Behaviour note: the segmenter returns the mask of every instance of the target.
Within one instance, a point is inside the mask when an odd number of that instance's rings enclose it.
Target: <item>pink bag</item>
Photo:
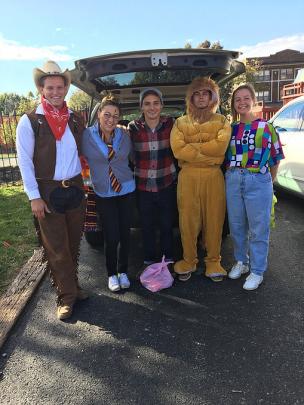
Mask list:
[[[162,262],[158,263],[154,263],[148,266],[143,272],[140,277],[140,281],[143,286],[152,292],[156,292],[162,289],[168,288],[172,286],[174,280],[166,264],[173,263],[172,261],[165,262],[165,256],[162,257]]]

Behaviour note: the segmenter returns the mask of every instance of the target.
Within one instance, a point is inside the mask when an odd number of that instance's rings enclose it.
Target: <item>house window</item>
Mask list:
[[[259,71],[255,73],[254,76],[255,80],[258,81],[262,81],[263,73],[263,71]]]
[[[264,70],[264,81],[269,81],[270,79],[270,70]]]
[[[269,90],[263,90],[261,91],[257,91],[256,94],[257,101],[262,101],[266,102],[270,101],[270,94]]]
[[[255,80],[258,81],[269,81],[270,79],[270,70],[262,70],[258,71],[255,75]]]
[[[293,79],[294,78],[294,74],[293,69],[281,69],[280,72],[280,79],[283,80]]]

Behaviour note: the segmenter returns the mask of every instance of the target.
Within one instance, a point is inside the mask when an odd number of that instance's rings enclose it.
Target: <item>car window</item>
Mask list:
[[[303,111],[303,116],[302,114],[300,128],[301,133],[304,133],[304,109]]]
[[[106,89],[125,87],[138,85],[149,84],[149,86],[153,86],[161,84],[173,84],[188,83],[192,81],[195,77],[202,75],[202,71],[197,69],[173,70],[162,70],[160,69],[156,71],[147,71],[133,72],[114,74],[100,77],[96,79],[102,86],[108,88]]]
[[[274,119],[273,124],[275,128],[279,131],[300,131],[303,125],[304,111],[304,102],[299,102],[301,103],[296,103],[286,108]]]

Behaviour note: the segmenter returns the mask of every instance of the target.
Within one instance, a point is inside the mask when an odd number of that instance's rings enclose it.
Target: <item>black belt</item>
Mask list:
[[[69,188],[69,187],[77,185],[78,184],[74,181],[70,180],[62,180],[61,182],[61,186],[64,188]]]

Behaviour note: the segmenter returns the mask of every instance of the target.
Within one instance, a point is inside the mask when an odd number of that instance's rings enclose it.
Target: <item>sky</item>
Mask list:
[[[193,48],[206,39],[212,42],[219,41],[227,50],[238,50],[243,53],[241,57],[268,56],[284,49],[292,49],[304,52],[304,0],[291,0],[287,1],[269,0],[242,1],[238,0],[218,0],[214,2],[199,0],[116,0],[112,1],[74,0],[54,0],[47,2],[32,0],[23,1],[17,0],[1,1],[0,46],[0,93],[8,92],[26,95],[29,91],[36,92],[32,76],[33,67],[42,67],[46,60],[54,60],[63,68],[74,68],[74,61],[82,58],[105,54],[146,49],[181,48],[189,41]]]

